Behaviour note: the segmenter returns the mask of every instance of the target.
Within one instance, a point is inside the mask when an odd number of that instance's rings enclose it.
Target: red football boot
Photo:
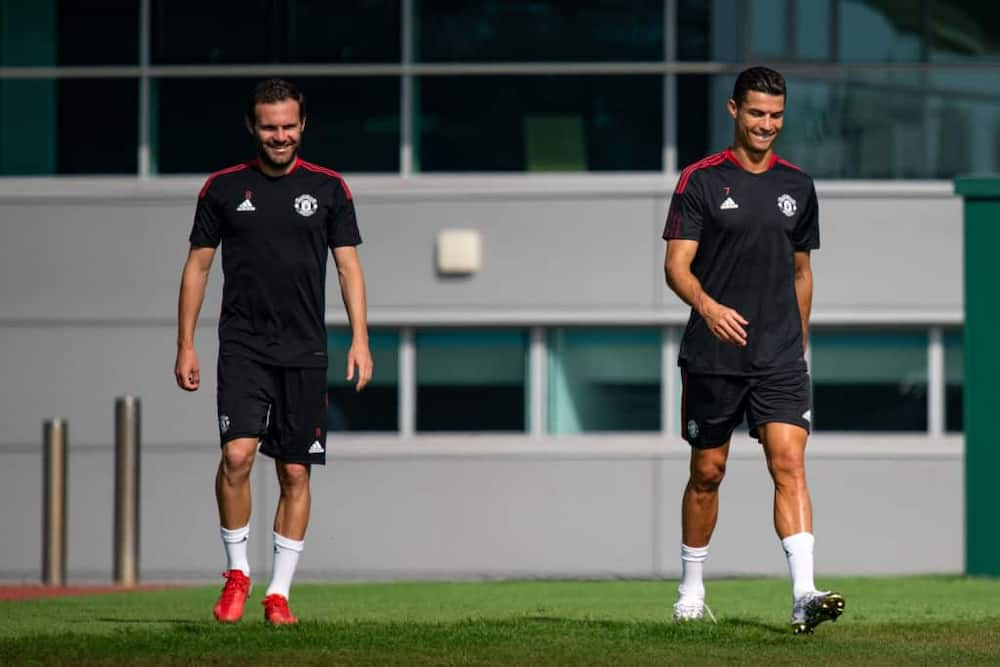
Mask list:
[[[289,625],[297,623],[298,619],[292,614],[289,608],[287,598],[279,594],[275,593],[267,596],[262,602],[265,610],[265,620],[272,625]]]
[[[222,574],[227,579],[213,612],[216,620],[223,623],[234,623],[239,621],[243,614],[245,603],[251,589],[251,581],[240,569],[232,569]]]

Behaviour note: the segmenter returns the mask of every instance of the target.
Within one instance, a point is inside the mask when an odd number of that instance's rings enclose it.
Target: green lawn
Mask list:
[[[821,625],[814,636],[793,636],[788,628],[789,586],[784,580],[729,580],[708,582],[709,602],[720,622],[679,625],[669,622],[675,582],[515,582],[483,583],[301,584],[293,589],[292,608],[303,622],[291,628],[271,628],[262,622],[262,586],[252,595],[245,620],[236,626],[219,626],[210,617],[218,586],[0,603],[0,663],[189,664],[505,665],[718,664],[821,664],[829,662],[860,664],[1000,664],[1000,581],[946,577],[884,579],[842,579],[824,582],[847,595],[848,609],[838,623]]]

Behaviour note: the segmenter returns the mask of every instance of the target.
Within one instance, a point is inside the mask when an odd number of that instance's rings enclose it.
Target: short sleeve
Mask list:
[[[811,185],[809,194],[805,204],[792,232],[791,240],[796,251],[810,251],[820,248],[818,203],[814,185]]]
[[[705,208],[697,171],[689,176],[684,172],[680,178],[672,196],[663,234],[663,239],[668,240],[678,239],[699,240],[705,219],[704,212]]]
[[[357,222],[353,199],[345,183],[341,183],[342,187],[338,188],[335,203],[327,220],[327,232],[328,246],[332,249],[338,247],[359,245],[362,241]]]
[[[199,195],[192,230],[189,237],[190,244],[197,247],[218,247],[221,240],[222,217],[218,203],[213,195],[210,187],[206,186]]]

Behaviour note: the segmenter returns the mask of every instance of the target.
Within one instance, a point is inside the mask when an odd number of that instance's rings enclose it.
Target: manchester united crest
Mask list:
[[[297,213],[305,217],[311,216],[318,210],[318,204],[316,198],[309,194],[301,194],[294,201],[294,207]]]
[[[778,198],[777,203],[779,210],[787,217],[793,217],[797,211],[797,203],[794,198],[787,194],[783,194]]]

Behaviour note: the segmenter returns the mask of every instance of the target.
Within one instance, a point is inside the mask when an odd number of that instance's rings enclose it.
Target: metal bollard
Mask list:
[[[61,586],[65,584],[66,574],[67,536],[67,465],[68,425],[64,419],[51,419],[43,422],[43,531],[42,580],[46,586]]]
[[[141,405],[138,397],[126,396],[115,399],[115,475],[113,569],[113,578],[116,584],[133,587],[138,581],[139,559],[140,461],[140,423]]]

